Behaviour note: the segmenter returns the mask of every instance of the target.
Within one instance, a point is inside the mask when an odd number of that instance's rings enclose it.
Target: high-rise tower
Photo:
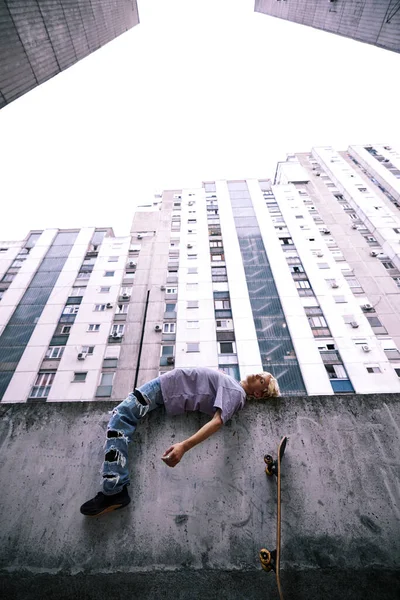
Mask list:
[[[400,0],[309,0],[305,2],[299,2],[295,0],[255,0],[255,11],[295,22],[371,44],[400,53]]]
[[[33,2],[29,0],[0,0],[0,108],[64,70],[139,23],[137,0],[70,0],[66,2],[50,0],[40,0]]]

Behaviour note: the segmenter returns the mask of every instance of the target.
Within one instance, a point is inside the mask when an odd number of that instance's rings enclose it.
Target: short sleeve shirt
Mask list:
[[[208,368],[177,368],[160,376],[160,385],[167,414],[175,415],[182,414],[188,411],[198,411],[213,416],[216,410],[220,409],[223,423],[227,422],[235,413],[243,408],[246,400],[246,393],[240,384],[233,378],[221,372]]]

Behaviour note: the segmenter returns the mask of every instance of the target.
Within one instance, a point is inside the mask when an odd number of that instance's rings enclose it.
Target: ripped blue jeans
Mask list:
[[[114,409],[107,427],[107,438],[104,446],[105,452],[105,459],[102,466],[102,490],[105,495],[113,495],[121,492],[124,486],[130,484],[128,468],[128,445],[131,440],[138,423],[148,412],[164,404],[162,396],[159,376],[135,390],[144,403],[140,402],[133,392]]]

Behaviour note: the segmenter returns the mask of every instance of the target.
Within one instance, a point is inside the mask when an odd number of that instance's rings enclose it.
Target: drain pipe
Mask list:
[[[133,389],[136,389],[138,378],[140,366],[140,362],[143,344],[145,326],[146,324],[146,319],[149,301],[150,290],[147,290],[147,295],[144,314],[142,329],[140,341],[139,346],[139,351],[138,355],[136,371],[134,384]]]

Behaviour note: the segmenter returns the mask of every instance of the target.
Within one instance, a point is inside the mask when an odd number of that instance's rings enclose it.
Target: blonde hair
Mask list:
[[[270,378],[268,387],[264,392],[262,398],[276,397],[280,396],[280,390],[279,385],[276,379],[276,378],[273,377],[271,373],[267,372],[263,372],[261,375],[265,378],[271,377]]]

